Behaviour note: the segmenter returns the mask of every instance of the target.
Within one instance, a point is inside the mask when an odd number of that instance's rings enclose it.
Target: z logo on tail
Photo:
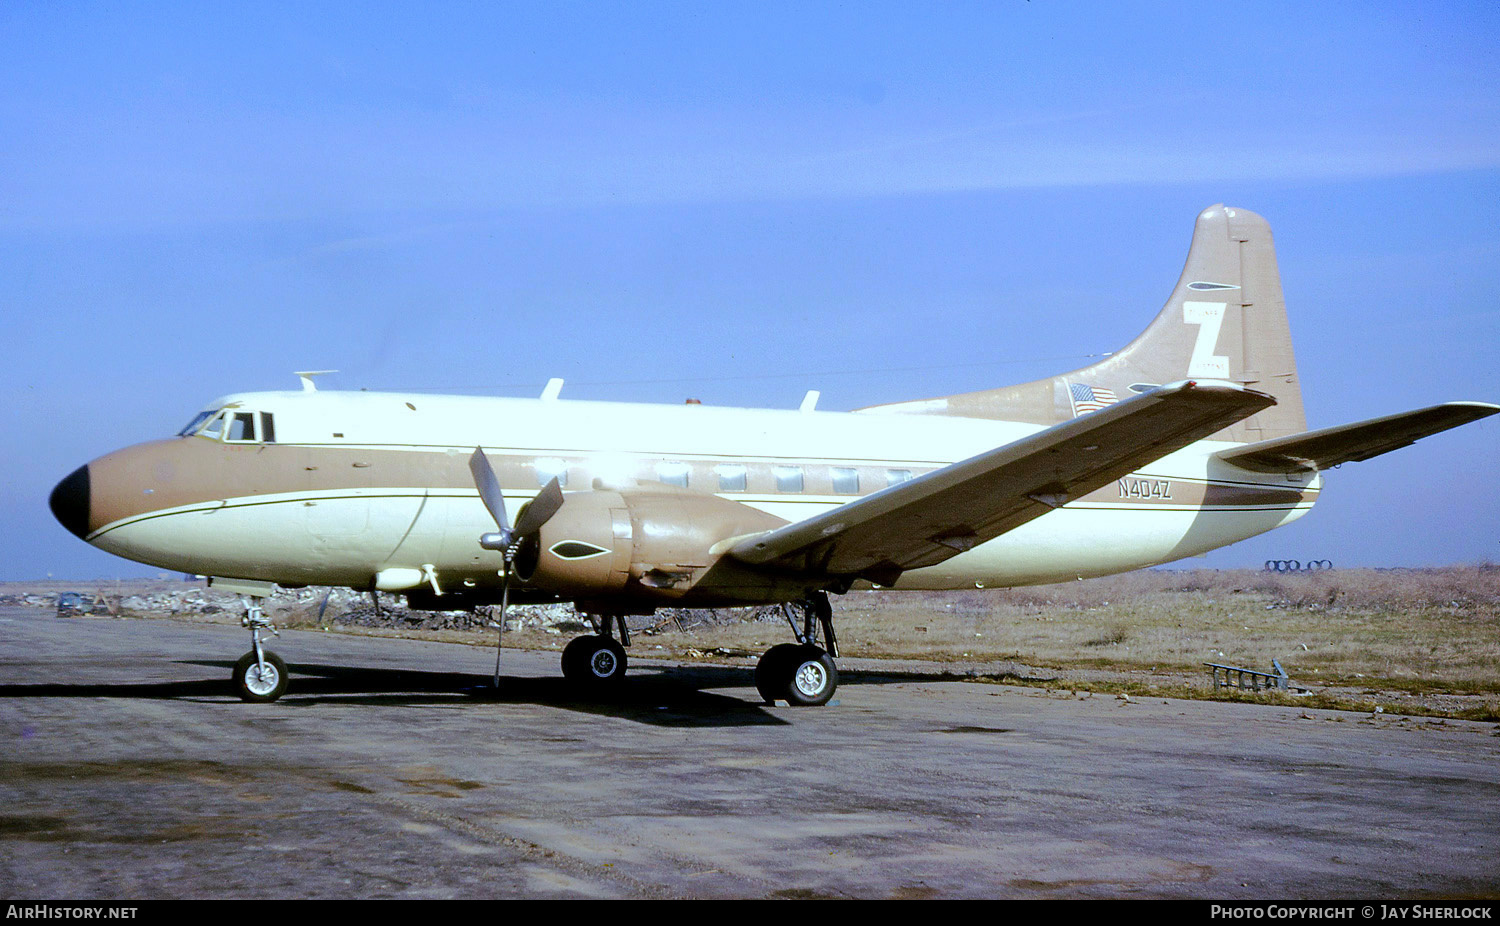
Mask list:
[[[1223,322],[1225,310],[1225,303],[1188,301],[1183,303],[1185,323],[1200,325],[1187,372],[1188,377],[1201,377],[1227,380],[1230,375],[1228,357],[1213,354]]]

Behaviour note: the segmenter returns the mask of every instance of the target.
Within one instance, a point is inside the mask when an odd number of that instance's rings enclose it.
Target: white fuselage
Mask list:
[[[175,440],[213,443],[214,471],[186,490],[172,441],[145,445],[166,462],[119,461],[117,471],[140,474],[141,485],[108,485],[96,474],[95,492],[135,493],[88,531],[91,544],[128,558],[186,572],[297,584],[368,586],[380,575],[388,588],[433,581],[448,587],[494,584],[500,557],[477,546],[478,537],[495,526],[467,475],[466,458],[478,445],[493,461],[512,512],[556,474],[566,492],[662,481],[739,502],[793,523],[888,486],[890,481],[931,471],[1042,430],[1040,425],[933,415],[745,409],[575,401],[307,391],[232,394],[209,407],[273,415],[274,440],[232,440],[228,427]],[[1293,521],[1311,508],[1320,483],[1317,475],[1271,476],[1230,467],[1212,456],[1232,444],[1202,440],[1108,486],[935,566],[907,571],[893,586],[904,589],[941,589],[1031,584],[1119,572],[1204,553]]]

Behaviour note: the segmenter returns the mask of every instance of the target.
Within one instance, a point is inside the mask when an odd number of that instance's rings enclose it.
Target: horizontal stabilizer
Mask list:
[[[1241,468],[1266,473],[1325,470],[1346,462],[1362,461],[1411,444],[1417,440],[1500,412],[1500,406],[1476,402],[1452,402],[1417,410],[1255,443],[1217,453],[1218,458]]]
[[[858,499],[814,517],[738,541],[728,554],[751,565],[817,577],[864,577],[888,586],[902,571],[936,564],[1064,505],[1147,464],[1274,404],[1272,397],[1228,382],[1180,382],[1157,388],[1040,431],[1019,440]]]

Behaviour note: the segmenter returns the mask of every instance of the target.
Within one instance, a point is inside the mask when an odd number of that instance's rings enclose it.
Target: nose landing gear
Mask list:
[[[232,676],[237,694],[243,700],[254,703],[268,703],[277,700],[286,691],[288,675],[285,663],[276,653],[264,648],[261,638],[261,630],[269,630],[274,636],[280,636],[272,622],[264,616],[259,598],[245,598],[246,613],[241,624],[251,630],[252,649],[237,661]]]

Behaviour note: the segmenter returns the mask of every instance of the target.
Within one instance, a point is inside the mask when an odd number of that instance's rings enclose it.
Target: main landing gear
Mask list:
[[[234,668],[232,677],[239,697],[248,702],[265,703],[277,700],[287,689],[287,670],[284,661],[275,653],[263,647],[260,631],[269,630],[274,636],[280,636],[272,622],[264,616],[259,598],[248,598],[244,600],[247,612],[241,624],[251,630],[252,649],[239,659]]]
[[[832,610],[826,593],[819,592],[809,598],[782,606],[797,642],[774,645],[760,659],[755,670],[755,685],[766,703],[785,701],[792,706],[818,706],[830,702],[838,684],[838,673],[834,660],[839,655],[832,623]],[[623,616],[607,614],[590,618],[597,630],[595,634],[575,638],[565,648],[562,655],[562,672],[569,681],[592,693],[601,693],[616,689],[624,678],[628,662],[624,647],[630,643],[628,626]],[[819,629],[828,649],[818,645]],[[794,614],[801,609],[802,622],[800,628]]]
[[[793,706],[817,706],[829,703],[837,687],[838,673],[834,660],[838,654],[837,641],[833,630],[831,605],[825,592],[820,592],[800,602],[783,605],[783,610],[798,642],[779,644],[771,647],[758,662],[755,672],[755,685],[767,704],[783,700]],[[793,612],[798,606],[803,612],[802,628],[798,628]],[[827,650],[817,645],[817,633],[821,625]]]
[[[625,675],[628,662],[624,647],[629,645],[629,632],[625,617],[607,614],[593,620],[599,633],[575,638],[565,647],[562,656],[562,670],[565,678],[582,688],[594,692],[608,691],[618,687]],[[612,635],[612,625],[618,626],[620,640],[616,641]]]

